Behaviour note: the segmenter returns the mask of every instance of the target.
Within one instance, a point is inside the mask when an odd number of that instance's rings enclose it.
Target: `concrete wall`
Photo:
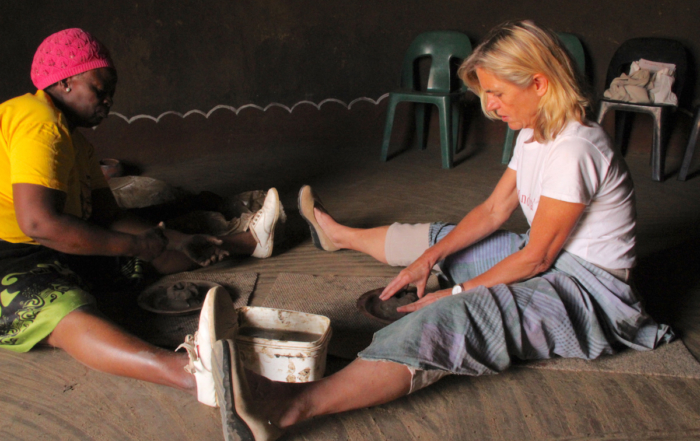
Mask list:
[[[466,32],[475,43],[493,26],[509,18],[531,18],[558,31],[571,32],[581,37],[588,54],[596,90],[602,92],[605,70],[614,51],[623,40],[640,36],[659,36],[680,39],[696,60],[700,55],[700,36],[697,29],[700,6],[698,0],[598,0],[580,1],[554,0],[424,1],[402,0],[349,1],[269,0],[100,0],[1,0],[0,5],[0,63],[2,70],[0,101],[33,90],[28,73],[34,51],[43,38],[60,29],[77,26],[92,32],[111,49],[121,77],[114,110],[128,116],[139,114],[157,115],[170,110],[185,112],[196,108],[206,111],[219,104],[237,106],[254,103],[264,106],[274,101],[290,105],[302,100],[320,101],[332,97],[348,102],[362,96],[377,98],[396,86],[402,54],[415,35],[424,30],[449,29]],[[684,103],[688,105],[697,86],[693,64],[692,77]]]

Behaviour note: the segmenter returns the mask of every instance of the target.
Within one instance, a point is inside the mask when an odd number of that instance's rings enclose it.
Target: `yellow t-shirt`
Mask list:
[[[70,133],[65,117],[53,104],[50,97],[40,89],[35,95],[27,94],[10,100],[0,104],[0,239],[15,243],[37,243],[22,232],[16,220],[13,198],[12,184],[19,183],[37,184],[67,193],[67,197],[64,212],[87,220],[92,214],[91,192],[96,189],[109,187],[102,173],[92,145],[77,131]]]

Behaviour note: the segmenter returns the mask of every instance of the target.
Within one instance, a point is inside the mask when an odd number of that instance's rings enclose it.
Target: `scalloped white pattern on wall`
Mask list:
[[[197,109],[191,110],[183,114],[175,111],[167,111],[156,117],[149,115],[142,114],[134,116],[130,118],[117,112],[110,112],[110,116],[116,116],[121,118],[129,124],[140,119],[149,119],[158,122],[167,115],[176,115],[185,118],[190,115],[195,114],[201,115],[208,119],[211,114],[220,109],[226,109],[231,111],[237,115],[243,110],[253,108],[264,112],[273,107],[279,107],[292,113],[295,108],[301,105],[310,105],[315,107],[319,110],[325,104],[331,102],[340,104],[350,110],[354,104],[364,101],[377,105],[383,100],[389,96],[389,92],[382,95],[376,100],[366,97],[361,97],[354,100],[347,104],[343,101],[333,98],[329,98],[317,103],[306,100],[299,101],[290,107],[275,102],[263,107],[253,104],[244,105],[238,108],[226,105],[217,105],[206,113]]]

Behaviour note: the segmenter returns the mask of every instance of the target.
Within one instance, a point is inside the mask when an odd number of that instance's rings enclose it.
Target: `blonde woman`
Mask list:
[[[477,375],[498,373],[509,367],[513,358],[527,360],[567,357],[592,359],[626,346],[639,350],[650,350],[674,337],[669,327],[657,324],[646,315],[629,284],[629,272],[635,263],[635,213],[634,190],[628,170],[600,126],[585,120],[586,101],[571,60],[555,34],[528,21],[506,23],[493,30],[460,68],[460,77],[481,100],[484,113],[520,132],[510,164],[488,199],[468,213],[456,226],[440,223],[413,225],[396,224],[370,229],[356,229],[341,225],[324,211],[309,186],[300,189],[300,211],[309,224],[315,245],[325,250],[348,249],[364,252],[389,265],[406,266],[381,294],[385,300],[409,283],[417,285],[419,300],[398,310],[412,313],[375,334],[372,344],[347,368],[318,382],[303,384],[273,383],[247,373],[239,366],[233,341],[220,341],[215,347],[215,378],[219,377],[217,391],[229,433],[258,440],[276,438],[282,429],[310,417],[384,403],[428,385],[447,374]],[[519,206],[524,212],[531,227],[525,235],[498,230]],[[426,280],[435,267],[454,283],[454,287],[425,295]],[[254,395],[247,391],[249,382],[255,382]]]

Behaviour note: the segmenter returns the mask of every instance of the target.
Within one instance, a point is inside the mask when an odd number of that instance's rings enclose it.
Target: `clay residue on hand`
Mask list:
[[[220,242],[221,241],[213,237],[202,235],[193,235],[184,243],[182,245],[179,249],[193,261],[203,266],[220,261],[227,256],[229,253],[219,247]]]

